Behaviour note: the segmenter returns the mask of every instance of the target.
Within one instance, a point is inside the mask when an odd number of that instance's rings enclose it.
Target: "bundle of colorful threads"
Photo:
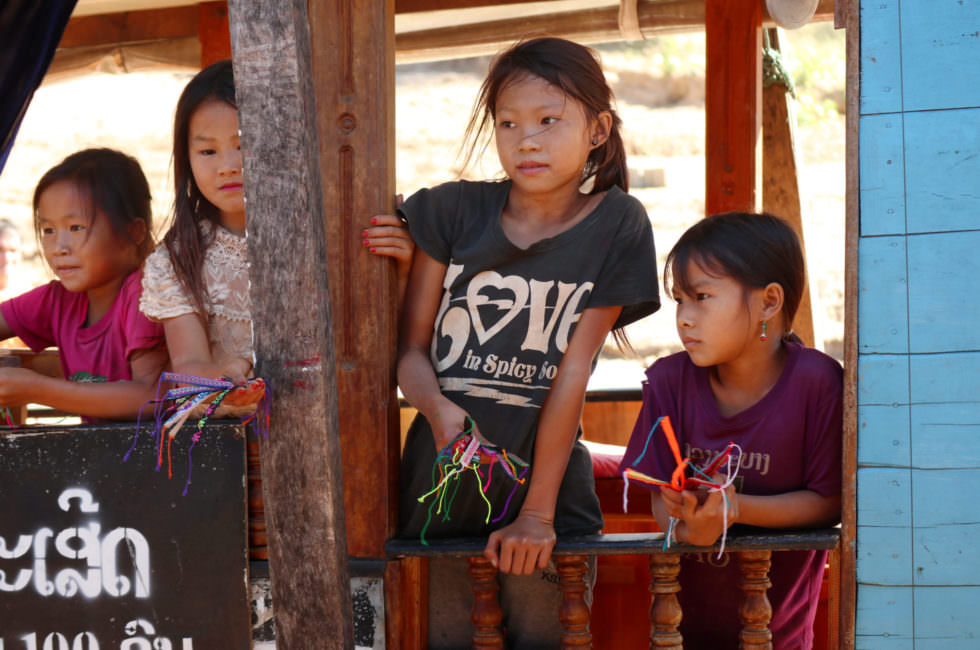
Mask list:
[[[168,478],[172,478],[171,444],[188,419],[196,418],[195,430],[192,434],[188,454],[188,471],[186,483],[182,494],[186,495],[191,481],[192,451],[200,439],[204,426],[213,417],[227,397],[234,392],[251,393],[246,415],[240,420],[244,425],[253,422],[253,429],[264,436],[268,435],[270,396],[263,378],[251,379],[240,385],[226,379],[212,379],[176,373],[165,372],[161,376],[156,399],[154,434],[157,440],[157,472],[161,469],[163,462],[165,437]],[[124,463],[135,449],[138,439],[140,422],[138,420],[136,436],[131,447],[124,456]],[[161,399],[159,390],[163,383],[174,383],[179,385],[167,391]]]
[[[12,412],[9,407],[2,407],[0,411],[2,413],[4,425],[11,427],[17,427],[17,425],[14,421]]]
[[[420,540],[424,545],[428,545],[425,535],[431,522],[434,509],[436,515],[441,515],[443,521],[449,521],[451,508],[459,487],[459,482],[466,472],[472,472],[479,487],[480,495],[487,507],[485,523],[498,522],[505,517],[512,498],[519,484],[523,484],[530,468],[529,464],[517,456],[497,447],[475,432],[472,419],[467,418],[468,428],[460,433],[439,452],[432,469],[432,489],[417,499],[422,504],[430,497],[434,497],[429,506],[426,521],[420,533]],[[486,495],[492,480],[493,466],[499,466],[507,477],[515,482],[500,514],[491,520],[493,507]],[[481,465],[486,465],[485,474],[481,472]]]
[[[639,456],[629,464],[636,466],[645,455],[653,437],[658,428],[662,430],[677,464],[669,481],[654,478],[630,467],[626,468],[622,474],[624,480],[623,503],[623,511],[627,513],[628,501],[628,486],[630,478],[643,483],[677,491],[704,489],[720,492],[725,504],[723,511],[723,531],[718,555],[719,559],[724,551],[727,535],[728,523],[727,518],[729,506],[727,489],[735,480],[739,469],[742,450],[736,443],[730,442],[707,466],[700,468],[692,464],[689,458],[682,458],[679,444],[669,418],[662,415],[654,424],[649,433]],[[674,530],[678,520],[671,516],[665,536],[663,549],[667,550],[675,539]],[[727,478],[721,482],[711,479],[724,465]]]

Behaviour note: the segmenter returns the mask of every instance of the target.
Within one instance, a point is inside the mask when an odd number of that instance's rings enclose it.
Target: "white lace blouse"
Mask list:
[[[253,359],[248,270],[245,238],[218,226],[212,243],[205,252],[204,267],[205,297],[212,357],[217,362],[241,357],[252,363]],[[177,278],[166,246],[161,242],[144,263],[140,309],[151,320],[160,321],[186,314],[196,312],[193,302],[185,293]],[[212,225],[201,224],[202,233]]]

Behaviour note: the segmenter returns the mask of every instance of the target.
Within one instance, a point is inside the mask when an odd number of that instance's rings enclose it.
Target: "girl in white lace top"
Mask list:
[[[175,183],[174,222],[164,239],[145,262],[140,310],[151,319],[162,321],[173,368],[176,372],[214,378],[227,377],[240,384],[250,374],[253,362],[248,270],[245,240],[245,208],[237,110],[231,61],[223,61],[210,65],[191,80],[179,98],[175,114],[173,159]],[[377,223],[364,232],[364,243],[376,254],[396,257],[401,277],[406,276],[414,246],[406,230],[395,223]],[[240,401],[230,396],[226,403],[234,404]]]

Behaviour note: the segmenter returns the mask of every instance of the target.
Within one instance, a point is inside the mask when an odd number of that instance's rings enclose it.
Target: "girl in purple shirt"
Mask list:
[[[784,221],[769,215],[729,213],[705,219],[686,231],[667,257],[664,287],[677,301],[676,326],[686,351],[659,360],[647,371],[641,412],[619,471],[633,468],[655,479],[668,480],[677,464],[663,433],[651,431],[659,418],[668,415],[678,438],[681,455],[699,468],[707,466],[732,440],[742,448],[736,479],[723,494],[716,490],[680,491],[652,487],[652,509],[662,531],[672,526],[676,541],[699,546],[712,546],[732,523],[778,529],[829,526],[839,521],[841,496],[842,372],[840,365],[825,354],[802,346],[789,330],[805,285],[803,253],[795,233]],[[738,648],[740,591],[738,570],[728,555],[704,552],[682,557],[680,601],[684,615],[680,626],[686,648]],[[775,649],[811,648],[813,624],[827,552],[773,552],[768,596],[774,610],[770,628]]]
[[[58,279],[0,304],[0,340],[18,336],[35,351],[57,346],[65,379],[51,378],[23,368],[0,368],[0,406],[16,406],[34,402],[92,418],[135,419],[143,404],[154,398],[157,380],[167,361],[162,328],[139,313],[140,265],[152,248],[150,190],[139,163],[132,157],[110,149],[85,149],[69,156],[42,177],[33,195],[34,224],[45,260]]]

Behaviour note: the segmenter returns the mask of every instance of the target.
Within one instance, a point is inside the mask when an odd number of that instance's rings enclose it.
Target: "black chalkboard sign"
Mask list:
[[[247,588],[245,445],[241,427],[223,423],[207,426],[189,457],[190,432],[181,432],[171,448],[173,478],[168,480],[166,452],[162,471],[155,471],[158,450],[145,427],[129,461],[122,461],[134,438],[135,425],[93,425],[0,430],[0,650],[247,650],[250,646],[250,619]],[[191,458],[193,463],[190,487],[182,497]]]

